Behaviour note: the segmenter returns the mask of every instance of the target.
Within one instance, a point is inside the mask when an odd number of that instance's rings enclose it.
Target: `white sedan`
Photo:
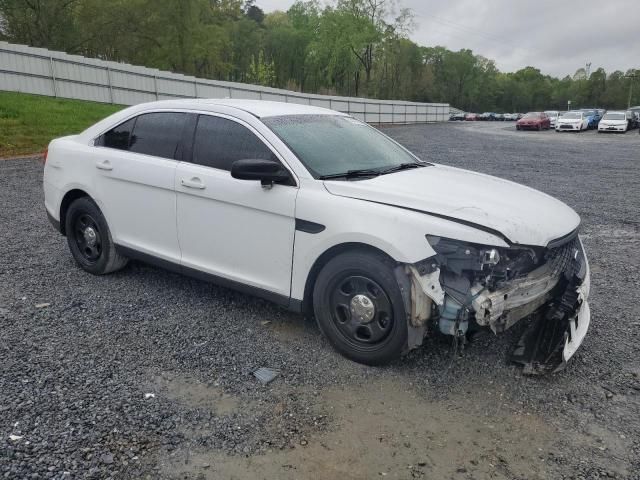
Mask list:
[[[575,131],[580,132],[588,129],[589,125],[588,117],[581,111],[570,111],[560,115],[556,121],[555,128],[556,132],[567,131]]]
[[[631,112],[621,111],[607,111],[598,124],[598,133],[607,132],[620,132],[625,133],[628,129],[633,120],[631,116]]]
[[[554,111],[545,111],[544,113],[549,117],[550,121],[550,126],[551,128],[555,128],[557,121],[558,118],[560,113],[558,111],[552,110]]]
[[[137,259],[263,297],[298,312],[314,315],[322,332],[339,352],[358,362],[381,365],[420,345],[427,334],[438,332],[465,340],[466,334],[484,328],[499,334],[525,317],[534,319],[511,357],[533,374],[561,368],[581,343],[589,326],[589,267],[578,233],[580,218],[572,209],[550,196],[506,180],[422,161],[378,130],[342,113],[312,106],[245,100],[177,100],[142,104],[122,110],[77,135],[56,139],[50,143],[44,171],[45,208],[52,223],[67,239],[71,253],[80,267],[93,274],[105,274],[123,268],[129,259]]]

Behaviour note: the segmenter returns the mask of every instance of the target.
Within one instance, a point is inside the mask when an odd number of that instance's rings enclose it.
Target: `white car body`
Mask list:
[[[556,132],[567,131],[576,131],[580,132],[588,129],[588,119],[585,117],[583,112],[576,111],[578,112],[566,112],[574,114],[580,118],[567,118],[566,114],[562,114],[558,117],[556,121],[555,128]]]
[[[495,177],[436,164],[356,181],[316,179],[283,140],[262,122],[266,118],[290,115],[329,115],[347,117],[342,113],[311,106],[247,100],[174,100],[142,104],[127,108],[103,120],[78,135],[59,138],[50,143],[44,173],[45,206],[51,222],[64,233],[65,211],[71,199],[83,194],[94,200],[107,222],[114,245],[126,256],[154,262],[256,294],[299,312],[309,300],[315,268],[322,259],[347,246],[367,246],[383,253],[396,263],[398,280],[414,287],[405,291],[407,306],[411,305],[410,331],[421,337],[410,340],[409,349],[421,343],[432,302],[442,309],[448,297],[439,280],[439,268],[429,274],[418,274],[417,266],[437,255],[426,235],[500,249],[519,248],[548,252],[570,248],[574,259],[581,258],[584,280],[574,287],[579,303],[564,342],[562,362],[569,360],[584,337],[589,324],[589,269],[577,232],[581,219],[571,208],[544,193]],[[99,136],[127,120],[151,112],[181,112],[194,115],[221,117],[244,126],[268,147],[290,174],[294,184],[262,186],[260,182],[235,179],[227,171],[196,164],[94,145]],[[474,308],[485,316],[477,322],[499,333],[524,316],[520,310],[532,298],[540,299],[559,283],[557,272],[539,278],[528,275],[493,292],[474,292]],[[512,308],[517,312],[511,319],[503,320]]]
[[[557,121],[559,117],[559,112],[557,111],[545,111],[544,113],[549,117],[550,121],[550,126],[551,128],[555,128]]]
[[[598,125],[598,132],[625,132],[628,130],[630,121],[631,121],[630,113],[623,111],[607,111],[603,117],[600,121]],[[618,120],[618,118],[620,116],[624,117]],[[610,118],[615,116],[616,118]]]

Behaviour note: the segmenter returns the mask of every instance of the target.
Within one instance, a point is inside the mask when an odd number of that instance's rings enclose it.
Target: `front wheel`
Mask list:
[[[407,343],[407,320],[402,295],[394,274],[394,262],[380,254],[366,252],[352,251],[337,255],[325,265],[318,276],[313,293],[314,313],[320,329],[335,349],[348,358],[357,362],[369,365],[380,365],[388,363],[399,356]]]
[[[66,215],[66,221],[65,226],[68,245],[73,256],[79,266],[88,272],[97,275],[106,274],[123,268],[128,260],[116,251],[107,223],[98,206],[88,197],[83,197],[76,200],[70,205]]]

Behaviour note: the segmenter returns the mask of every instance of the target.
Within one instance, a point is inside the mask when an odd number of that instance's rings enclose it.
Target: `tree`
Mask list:
[[[519,111],[566,108],[569,99],[575,107],[626,108],[627,104],[640,105],[640,72],[634,69],[609,73],[598,67],[588,78],[583,67],[561,79],[548,76],[531,66],[509,73],[499,72],[494,62],[467,49],[452,51],[440,46],[422,47],[407,38],[413,23],[412,11],[401,8],[400,0],[334,0],[322,8],[318,0],[298,0],[285,12],[276,11],[266,15],[252,0],[0,0],[0,39],[104,59],[170,70],[202,77],[254,83],[310,92],[422,101],[446,102],[468,111]]]

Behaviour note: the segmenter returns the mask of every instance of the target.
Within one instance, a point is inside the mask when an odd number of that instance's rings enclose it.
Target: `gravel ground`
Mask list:
[[[388,128],[384,131],[427,160],[472,169],[524,183],[562,199],[582,215],[584,239],[592,270],[592,326],[584,344],[565,371],[546,378],[527,378],[505,360],[519,329],[499,337],[483,337],[455,357],[449,344],[436,339],[391,366],[376,369],[351,363],[333,352],[312,322],[266,302],[135,262],[122,271],[105,277],[92,277],[75,266],[63,238],[52,230],[44,213],[39,160],[0,160],[0,478],[370,478],[384,475],[389,478],[532,479],[640,479],[640,362],[638,358],[640,259],[640,137],[636,131],[621,135],[518,132],[509,123],[458,123]],[[280,376],[266,388],[250,375],[260,365],[280,369]]]

